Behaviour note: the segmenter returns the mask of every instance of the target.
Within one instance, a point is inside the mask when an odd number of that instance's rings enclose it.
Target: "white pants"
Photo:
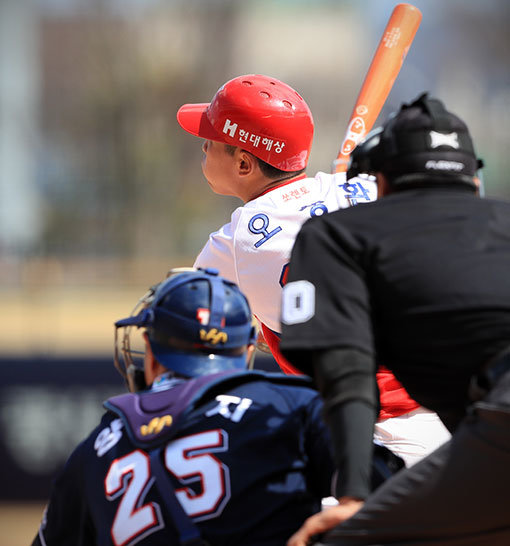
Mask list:
[[[435,412],[421,407],[413,411],[398,417],[389,418],[376,423],[374,429],[374,442],[382,444],[404,460],[406,467],[410,467],[429,454],[441,445],[450,439],[451,435]],[[322,500],[322,507],[326,508],[337,504],[335,497],[328,497]]]
[[[439,418],[436,413],[422,407],[398,417],[390,418],[376,422],[374,430],[374,440],[382,444],[404,460],[406,467],[410,467],[450,439],[451,435]]]

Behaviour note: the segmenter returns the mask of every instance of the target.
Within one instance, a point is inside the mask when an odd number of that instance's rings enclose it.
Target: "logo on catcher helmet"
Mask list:
[[[171,415],[167,414],[167,415],[155,417],[146,425],[142,425],[140,428],[140,433],[144,436],[160,433],[163,429],[163,428],[171,426],[173,422],[173,419]]]
[[[200,339],[213,345],[217,345],[219,343],[226,343],[228,339],[228,336],[226,332],[222,332],[215,328],[213,328],[208,331],[201,329],[200,332]]]

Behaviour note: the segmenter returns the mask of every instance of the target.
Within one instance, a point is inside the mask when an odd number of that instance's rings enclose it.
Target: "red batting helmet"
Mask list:
[[[312,143],[314,126],[311,111],[301,96],[292,88],[279,80],[262,75],[251,74],[234,78],[223,85],[217,92],[210,103],[185,104],[178,110],[177,119],[182,128],[193,135],[243,148],[267,163],[283,171],[296,171],[306,168]]]

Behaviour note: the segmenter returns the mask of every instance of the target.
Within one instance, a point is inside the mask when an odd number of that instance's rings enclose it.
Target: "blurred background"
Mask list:
[[[0,0],[0,374],[0,526],[3,546],[26,544],[34,536],[52,478],[76,443],[96,424],[103,399],[125,389],[112,366],[113,321],[127,315],[147,287],[162,279],[171,267],[190,265],[210,233],[228,221],[239,200],[213,195],[200,173],[201,142],[178,128],[174,114],[184,102],[208,102],[222,83],[240,74],[263,73],[280,79],[297,89],[311,106],[317,129],[308,174],[330,170],[367,68],[396,0]],[[505,0],[414,0],[423,15],[421,26],[378,121],[423,91],[430,91],[468,123],[479,155],[485,160],[485,192],[490,197],[510,198],[510,186],[505,179],[510,168],[510,4]],[[14,524],[19,503],[30,503],[22,527]],[[267,365],[261,354],[258,365]]]

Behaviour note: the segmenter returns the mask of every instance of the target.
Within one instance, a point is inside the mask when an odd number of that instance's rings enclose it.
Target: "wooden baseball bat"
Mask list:
[[[394,8],[377,48],[364,80],[350,117],[346,133],[339,152],[336,159],[333,163],[333,172],[346,172],[350,155],[357,145],[371,129],[381,110],[398,74],[422,19],[422,13],[414,6],[407,3],[401,3]]]

